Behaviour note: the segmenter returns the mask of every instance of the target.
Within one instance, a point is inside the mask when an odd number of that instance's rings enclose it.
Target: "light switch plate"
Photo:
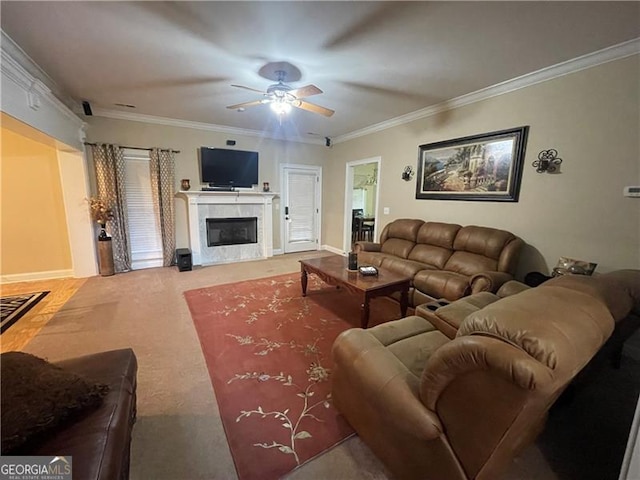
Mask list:
[[[640,186],[628,186],[624,187],[624,196],[631,197],[640,197]]]
[[[388,207],[384,207],[383,210],[383,214],[387,215],[390,214],[390,208]]]

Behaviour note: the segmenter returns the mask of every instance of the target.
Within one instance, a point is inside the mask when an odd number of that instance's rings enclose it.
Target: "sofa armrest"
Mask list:
[[[363,241],[355,242],[354,249],[356,253],[363,251],[370,252],[381,252],[381,243]]]
[[[517,389],[531,390],[547,388],[554,380],[553,370],[537,360],[516,345],[510,344],[499,338],[493,338],[488,336],[463,334],[440,348],[428,359],[422,375],[420,395],[422,400],[427,407],[435,411],[439,408],[438,403],[441,397],[454,382],[466,382],[473,375],[485,376],[490,375],[501,379]],[[492,394],[476,389],[468,394],[468,411],[475,409],[486,409],[490,405],[480,405],[478,398],[484,397],[486,402],[491,402]],[[471,400],[476,397],[476,401]]]
[[[442,425],[436,414],[428,409],[419,398],[419,379],[387,348],[367,330],[355,328],[343,332],[335,341],[332,352],[335,365],[334,370],[332,394],[336,406],[351,422],[362,413],[362,405],[358,402],[366,401],[377,411],[392,419],[395,428],[415,438],[427,441],[438,438],[443,432]],[[357,398],[358,409],[353,404],[354,398]]]
[[[513,277],[509,272],[487,271],[473,275],[470,280],[471,292],[473,294],[485,291],[494,293],[505,283],[513,279]]]
[[[73,421],[65,424],[52,435],[45,437],[24,455],[53,456],[62,452],[73,457],[73,478],[91,480],[129,479],[131,436],[136,417],[137,360],[134,351],[128,348],[97,353],[56,362],[56,365],[97,382],[108,384],[110,389],[100,406],[81,415]]]

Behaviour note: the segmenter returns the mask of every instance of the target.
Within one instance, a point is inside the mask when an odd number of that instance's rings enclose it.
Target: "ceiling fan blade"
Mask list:
[[[288,93],[299,99],[323,93],[323,91],[314,85],[311,84],[294,90],[289,91]]]
[[[267,94],[264,91],[245,86],[232,84],[231,86],[234,87],[243,89],[247,90],[264,94]]]
[[[310,103],[302,100],[297,100],[299,101],[293,103],[292,105],[298,108],[329,117],[333,115],[335,111],[327,108]]]
[[[260,105],[264,103],[264,100],[254,100],[256,101],[251,101],[233,105],[228,106],[225,108],[232,109],[245,108]]]

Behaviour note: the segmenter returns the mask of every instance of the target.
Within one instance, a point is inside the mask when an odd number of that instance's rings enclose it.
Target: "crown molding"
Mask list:
[[[26,93],[26,102],[31,109],[36,111],[41,109],[43,100],[47,101],[53,108],[70,120],[80,129],[84,122],[64,103],[59,99],[46,82],[52,82],[50,78],[1,30],[0,69],[3,77],[12,81]]]
[[[434,115],[442,112],[478,102],[547,81],[613,61],[640,54],[640,37],[632,40],[616,45],[532,72],[462,96],[388,120],[342,135],[332,138],[332,143],[336,144],[374,133]]]
[[[46,93],[53,97],[73,113],[80,110],[80,106],[72,97],[68,96],[44,70],[17,44],[0,28],[0,44],[2,52],[2,63],[11,59],[13,70],[15,70],[15,65],[19,66],[22,72],[18,74],[16,79],[23,79],[26,75],[27,81],[35,79],[43,86],[46,87]]]
[[[4,62],[6,53],[13,62],[21,67],[27,78],[37,78],[44,84],[50,87],[50,91],[55,90],[56,85],[49,75],[36,64],[4,31],[0,29],[0,35],[3,58]]]
[[[264,132],[255,130],[198,122],[141,114],[131,113],[108,109],[97,108],[93,110],[93,116],[140,122],[161,125],[201,130],[210,131],[234,135],[241,135],[257,137],[283,141],[320,145],[324,145],[324,141],[297,137],[290,138],[276,135],[271,135]]]

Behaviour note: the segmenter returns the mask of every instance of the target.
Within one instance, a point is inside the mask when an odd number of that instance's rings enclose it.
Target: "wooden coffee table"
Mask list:
[[[362,299],[361,314],[361,328],[367,328],[370,310],[369,305],[370,299],[380,296],[385,296],[397,292],[401,293],[400,307],[402,317],[406,316],[408,304],[408,292],[411,278],[378,267],[379,274],[375,276],[364,276],[357,272],[352,272],[347,269],[347,258],[337,255],[333,255],[304,260],[300,260],[301,266],[301,274],[302,294],[306,297],[308,277],[309,273],[315,274],[327,284],[345,288],[349,292],[360,295]]]

